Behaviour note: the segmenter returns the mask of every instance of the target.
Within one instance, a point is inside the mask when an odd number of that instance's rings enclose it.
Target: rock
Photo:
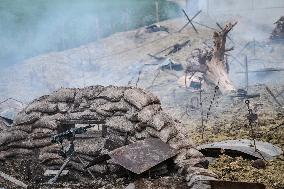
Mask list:
[[[203,158],[203,154],[199,151],[193,148],[189,148],[191,149],[187,150],[187,154],[186,157],[189,158]]]
[[[96,165],[95,165],[89,168],[89,170],[96,173],[102,174],[104,174],[102,175],[107,174],[108,170],[108,167],[106,165],[102,165],[98,164]]]
[[[258,169],[265,169],[266,168],[266,164],[264,160],[260,159],[258,159],[253,161],[252,162],[252,166]]]
[[[135,184],[134,183],[130,183],[125,189],[135,189]]]
[[[198,175],[194,175],[191,177],[186,179],[190,182],[188,182],[188,186],[193,188],[200,189],[211,189],[210,182],[208,181],[212,180],[216,180],[216,178],[209,176]]]
[[[186,133],[182,133],[179,131],[177,131],[177,133],[176,137],[173,138],[168,141],[168,142],[170,145],[172,147],[176,149],[188,148],[188,149],[192,147],[193,147],[193,143],[191,139],[192,138],[189,138],[184,135]]]

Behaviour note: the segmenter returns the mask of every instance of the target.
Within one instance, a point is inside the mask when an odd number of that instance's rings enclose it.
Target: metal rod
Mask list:
[[[277,99],[273,93],[269,88],[269,87],[265,85],[265,87],[268,92],[273,98],[276,103],[280,106],[282,106],[282,105]]]
[[[254,52],[254,56],[256,56],[256,42],[254,37],[253,42],[254,48],[253,46]]]
[[[245,76],[246,90],[248,93],[248,87],[249,83],[248,78],[248,65],[247,56],[245,56]]]
[[[204,131],[205,133],[204,119],[203,114],[205,113],[203,113],[202,98],[202,88],[200,88],[200,95],[199,93],[200,97],[199,95],[200,101],[201,115],[201,121],[202,135],[202,140],[204,140]],[[200,86],[201,84],[201,78],[200,80]]]
[[[196,21],[191,21],[196,24],[207,28],[215,31],[219,31],[218,30],[212,27],[206,25],[198,22]]]

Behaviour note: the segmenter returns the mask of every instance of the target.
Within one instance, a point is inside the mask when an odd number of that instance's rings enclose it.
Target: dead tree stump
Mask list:
[[[213,47],[209,46],[199,49],[195,49],[191,54],[188,60],[189,64],[186,69],[186,76],[189,72],[193,75],[199,71],[203,76],[202,76],[205,82],[210,85],[218,85],[222,93],[234,90],[235,89],[232,82],[229,77],[229,67],[225,58],[226,52],[233,50],[233,48],[226,49],[226,40],[228,34],[237,23],[228,23],[220,32],[214,32],[213,39],[214,44]]]
[[[225,53],[234,49],[233,48],[227,49],[226,48],[226,41],[228,33],[230,32],[237,23],[236,21],[234,24],[230,23],[225,26],[220,32],[214,32],[213,38],[214,40],[213,56],[210,62],[207,64],[208,68],[204,78],[206,82],[211,83],[215,85],[219,85],[219,87],[222,93],[229,91],[231,91],[235,89],[232,82],[229,77],[228,72],[228,66],[225,60]]]

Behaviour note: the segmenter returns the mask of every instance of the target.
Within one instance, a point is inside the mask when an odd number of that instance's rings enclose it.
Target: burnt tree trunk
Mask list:
[[[228,66],[225,60],[225,54],[228,50],[229,51],[233,49],[226,49],[226,42],[227,36],[228,34],[237,23],[236,21],[234,24],[230,23],[225,26],[220,32],[214,32],[214,45],[213,56],[210,62],[207,64],[208,68],[207,72],[205,74],[204,78],[206,82],[216,85],[219,85],[219,87],[222,93],[224,93],[235,89],[232,82],[231,81],[228,74]]]

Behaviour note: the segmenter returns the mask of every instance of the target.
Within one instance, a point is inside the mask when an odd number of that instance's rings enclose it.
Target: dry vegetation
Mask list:
[[[263,169],[257,169],[252,166],[252,160],[244,159],[240,157],[234,158],[223,154],[223,155],[216,159],[209,167],[209,169],[215,172],[221,179],[233,181],[241,181],[262,183],[266,185],[268,189],[280,189],[284,187],[283,173],[284,167],[284,157],[283,155],[272,160],[266,162],[266,167]],[[248,122],[246,118],[246,110],[244,106],[244,102],[237,100],[227,112],[215,120],[215,119],[208,122],[204,135],[206,138],[202,141],[200,133],[194,131],[194,141],[199,144],[214,142],[232,139],[252,139],[250,129],[248,126]],[[264,96],[260,99],[251,100],[256,104],[261,102],[264,104],[261,110],[258,110],[258,117],[259,115],[258,124],[254,124],[254,129],[256,140],[269,142],[277,146],[281,147],[282,151],[284,150],[284,118],[283,109],[276,107],[264,92],[258,87],[258,91]]]

